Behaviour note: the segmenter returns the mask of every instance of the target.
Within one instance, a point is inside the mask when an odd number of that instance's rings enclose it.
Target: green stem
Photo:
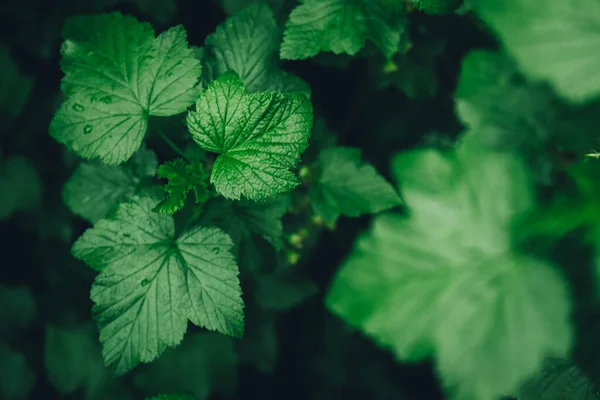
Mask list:
[[[161,129],[157,129],[156,132],[171,148],[183,158],[186,162],[190,163],[190,161],[185,155],[182,149],[173,142]]]

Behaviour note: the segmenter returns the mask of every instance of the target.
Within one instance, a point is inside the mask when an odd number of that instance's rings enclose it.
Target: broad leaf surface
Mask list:
[[[282,59],[304,59],[316,56],[318,53],[330,51],[336,54],[346,54],[353,55],[363,48],[367,39],[374,43],[389,60],[399,49],[400,40],[405,30],[405,22],[403,17],[397,13],[397,7],[390,8],[378,0],[303,0],[291,13],[284,32],[284,37],[280,52]]]
[[[544,358],[550,355],[567,356],[571,343],[570,301],[564,281],[552,265],[512,250],[510,231],[514,218],[529,210],[533,204],[531,183],[524,167],[512,156],[461,145],[456,151],[418,150],[400,154],[394,161],[394,168],[410,211],[409,218],[391,214],[378,217],[370,230],[359,238],[352,253],[336,277],[327,297],[327,306],[352,325],[362,329],[382,345],[391,349],[401,360],[419,360],[434,353],[442,382],[459,398],[496,399],[517,389],[518,385],[541,367]]]
[[[238,199],[242,196],[252,200],[263,200],[291,190],[300,183],[290,168],[295,168],[300,159],[300,154],[306,149],[312,124],[312,105],[305,95],[297,94],[285,94],[278,92],[270,92],[249,94],[236,72],[227,72],[209,85],[196,102],[196,111],[188,113],[187,125],[192,137],[202,149],[219,154],[212,171],[211,181],[218,193],[229,199]]]
[[[117,13],[71,17],[66,23],[63,30],[65,41],[61,50],[62,57],[61,66],[65,76],[62,81],[62,89],[69,97],[58,111],[50,125],[50,133],[58,141],[69,146],[82,157],[87,159],[98,158],[106,164],[117,164],[126,161],[140,146],[147,129],[148,115],[167,116],[182,113],[192,104],[197,95],[196,85],[201,73],[201,65],[188,47],[185,29],[181,26],[174,27],[156,37],[150,24],[138,22],[135,18]]]
[[[142,179],[156,175],[157,165],[156,155],[151,151],[141,148],[125,165],[107,165],[96,161],[84,162],[79,165],[63,189],[63,199],[72,212],[84,218],[93,224],[106,216],[119,204],[131,198],[141,190]]]
[[[174,347],[181,341],[187,328],[188,319],[199,326],[237,337],[243,336],[243,306],[236,262],[230,251],[233,245],[229,236],[219,229],[198,227],[186,232],[178,238],[174,238],[174,223],[173,218],[151,212],[157,200],[151,196],[136,197],[128,203],[121,204],[115,216],[97,222],[94,228],[87,230],[73,246],[72,254],[100,272],[92,287],[91,298],[95,304],[93,313],[99,327],[105,363],[119,375],[129,371],[139,363],[152,361],[168,347]]]
[[[565,1],[543,0],[473,0],[474,9],[498,35],[508,50],[518,61],[524,73],[533,78],[550,82],[561,95],[567,99],[579,103],[587,101],[600,95],[600,73],[597,66],[600,61],[598,50],[600,46],[600,3],[596,0],[575,0]]]

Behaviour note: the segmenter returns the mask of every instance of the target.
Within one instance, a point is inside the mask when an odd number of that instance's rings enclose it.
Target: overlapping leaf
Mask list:
[[[205,43],[208,52],[209,74],[208,79],[211,80],[230,70],[235,71],[241,78],[249,92],[265,91],[298,92],[310,96],[310,88],[303,80],[292,74],[282,71],[279,67],[278,52],[281,41],[281,34],[273,15],[267,4],[257,3],[230,17],[216,28],[216,32],[208,36]]]
[[[187,126],[194,140],[202,149],[219,154],[212,171],[211,181],[218,193],[229,199],[238,199],[242,196],[252,200],[263,200],[291,190],[300,183],[290,168],[295,168],[300,159],[300,154],[306,149],[312,124],[312,107],[310,101],[302,94],[285,94],[278,92],[272,92],[248,94],[239,76],[234,72],[230,71],[213,81],[196,102],[196,111],[188,113]]]
[[[456,151],[418,150],[398,155],[393,164],[410,212],[410,218],[390,214],[378,217],[370,231],[359,238],[352,253],[334,281],[327,298],[328,307],[353,325],[361,328],[384,346],[391,348],[402,360],[415,360],[435,354],[440,375],[447,389],[459,398],[495,399],[517,389],[519,384],[537,370],[547,355],[567,356],[571,346],[570,301],[564,282],[551,265],[513,250],[511,243],[510,227],[516,217],[529,210],[532,205],[531,186],[525,168],[512,156],[462,145]]]

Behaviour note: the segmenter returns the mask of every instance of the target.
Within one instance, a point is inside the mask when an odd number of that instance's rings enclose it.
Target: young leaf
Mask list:
[[[63,199],[72,212],[84,218],[93,224],[103,218],[119,204],[128,200],[138,193],[141,187],[141,179],[154,176],[157,168],[157,160],[154,152],[141,148],[125,165],[106,165],[97,161],[85,162],[79,165],[63,189]]]
[[[237,376],[237,356],[233,342],[230,338],[212,333],[194,333],[187,336],[179,347],[167,350],[158,360],[137,370],[134,377],[134,382],[137,387],[149,393],[182,392],[193,394],[194,399],[208,399],[217,394],[227,398],[235,391]]]
[[[301,0],[301,4],[293,10],[287,22],[280,54],[282,59],[304,59],[312,57],[323,51],[330,51],[336,54],[346,53],[353,55],[363,48],[367,38],[379,48],[386,58],[390,59],[399,49],[400,39],[405,30],[405,21],[403,16],[396,12],[396,6],[392,9],[378,0]]]
[[[157,200],[150,196],[135,197],[130,202],[121,204],[113,217],[99,221],[92,229],[88,229],[73,246],[72,254],[100,272],[92,286],[91,297],[95,304],[93,314],[98,323],[105,362],[119,376],[142,362],[151,362],[167,348],[177,346],[185,334],[188,319],[199,326],[240,338],[244,331],[243,306],[236,262],[230,251],[233,245],[228,235],[216,228],[196,227],[175,239],[173,218],[151,212]]]
[[[290,169],[297,166],[301,153],[306,149],[312,125],[312,105],[305,95],[274,92],[248,94],[239,76],[234,72],[230,71],[213,81],[196,102],[196,111],[188,113],[187,126],[193,138],[199,146],[205,150],[220,154],[214,165],[211,177],[211,181],[218,193],[229,199],[238,199],[242,196],[252,200],[262,200],[289,191],[298,185],[299,181]]]
[[[355,217],[367,213],[376,213],[400,205],[401,201],[394,188],[380,176],[372,166],[362,162],[360,149],[343,147],[338,147],[324,150],[319,157],[321,172],[317,182],[310,190],[309,195],[315,211],[329,224],[334,224],[340,215]]]
[[[230,70],[234,71],[239,75],[248,91],[252,93],[262,91],[300,92],[310,97],[310,87],[301,79],[292,74],[280,70],[279,65],[278,52],[281,40],[281,35],[273,15],[267,4],[257,3],[230,17],[216,28],[216,32],[208,36],[205,42],[211,68],[207,68],[211,73],[209,81]]]
[[[196,203],[203,203],[208,199],[209,195],[208,187],[205,181],[208,177],[201,162],[197,161],[188,164],[185,160],[179,158],[166,163],[160,166],[158,172],[158,177],[164,179],[168,179],[168,183],[164,186],[168,196],[161,201],[152,211],[167,215],[172,215],[183,207],[189,191],[193,191],[195,195]]]
[[[181,26],[174,27],[155,38],[153,29],[149,24],[138,22],[135,18],[117,13],[81,16],[69,18],[63,29],[65,41],[61,50],[62,58],[61,66],[65,75],[62,81],[62,89],[69,97],[63,104],[51,122],[50,133],[56,140],[67,145],[85,159],[98,158],[106,164],[117,164],[126,161],[140,146],[147,129],[148,115],[167,116],[184,112],[193,102],[197,95],[196,85],[201,73],[201,65],[188,47],[185,29]]]
[[[600,39],[600,30],[593,28],[600,23],[600,3],[595,0],[574,0],[566,1],[544,0],[472,0],[474,9],[498,34],[509,52],[517,59],[524,73],[533,78],[550,82],[560,94],[570,101],[579,103],[587,101],[600,95],[600,73],[597,66],[600,61],[597,50]]]
[[[396,156],[394,170],[402,185],[402,193],[410,208],[410,218],[394,215],[383,215],[377,218],[371,230],[357,241],[355,249],[338,274],[327,296],[327,306],[352,325],[359,327],[383,345],[390,348],[403,360],[418,360],[435,352],[441,380],[460,398],[494,399],[515,391],[520,383],[538,369],[547,355],[568,356],[571,343],[570,302],[565,283],[551,265],[511,249],[510,227],[515,217],[529,210],[533,203],[532,187],[525,169],[514,156],[461,145],[456,151],[444,153],[434,150],[416,150]]]
[[[40,179],[35,169],[29,160],[21,156],[15,156],[0,162],[0,194],[0,220],[6,218],[19,211],[25,211],[35,208],[39,203],[41,199],[42,189]]]

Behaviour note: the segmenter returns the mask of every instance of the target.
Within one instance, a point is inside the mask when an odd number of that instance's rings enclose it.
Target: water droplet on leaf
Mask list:
[[[100,103],[101,102],[105,104],[111,104],[112,102],[112,98],[109,96],[105,96],[100,99]]]
[[[219,254],[220,250],[220,248],[218,247],[214,247],[212,250],[214,254]]]
[[[85,125],[84,130],[84,134],[90,134],[93,130],[93,126],[88,124],[89,125]]]
[[[143,279],[140,283],[141,286],[146,286],[151,282],[147,279]]]
[[[86,108],[82,105],[78,103],[75,103],[72,107],[73,110],[78,111],[84,111],[85,109]]]

